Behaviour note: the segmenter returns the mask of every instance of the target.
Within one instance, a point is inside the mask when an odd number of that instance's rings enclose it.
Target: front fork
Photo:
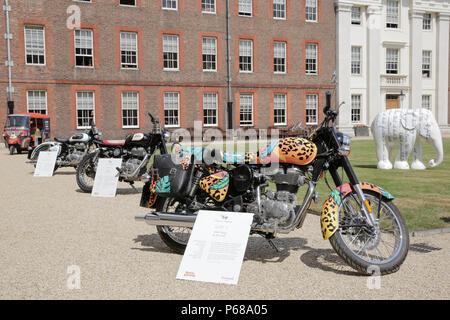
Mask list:
[[[341,167],[343,168],[349,180],[350,184],[355,192],[360,203],[360,208],[364,215],[367,221],[371,227],[375,227],[377,224],[377,220],[374,214],[372,214],[372,209],[369,203],[365,197],[357,177],[353,169],[349,160],[346,156],[342,156],[340,160],[334,163],[329,166],[329,171],[337,188],[338,188],[344,184],[338,172],[338,168]]]

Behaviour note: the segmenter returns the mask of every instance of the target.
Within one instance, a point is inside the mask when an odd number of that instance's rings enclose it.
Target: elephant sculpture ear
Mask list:
[[[399,110],[400,114],[400,121],[403,128],[409,131],[416,130],[419,123],[419,121],[417,113],[413,110],[409,110],[403,111],[404,110]]]

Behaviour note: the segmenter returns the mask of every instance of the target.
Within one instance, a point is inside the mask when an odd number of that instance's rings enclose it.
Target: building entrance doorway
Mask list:
[[[400,95],[396,94],[387,94],[386,97],[386,110],[395,109],[401,108],[400,107]]]

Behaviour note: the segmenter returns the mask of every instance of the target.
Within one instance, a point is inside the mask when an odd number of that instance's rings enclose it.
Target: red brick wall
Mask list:
[[[205,88],[220,91],[220,125],[224,128],[226,124],[226,66],[225,1],[218,0],[218,14],[201,14],[200,1],[181,1],[179,11],[160,10],[160,1],[140,1],[137,8],[121,7],[111,0],[97,0],[93,3],[83,3],[66,0],[51,1],[39,0],[15,0],[11,5],[12,53],[14,62],[13,77],[15,112],[26,111],[26,89],[47,89],[49,112],[52,116],[53,135],[64,136],[74,132],[73,91],[75,87],[92,87],[96,89],[100,112],[97,119],[106,137],[122,138],[129,129],[118,129],[120,113],[120,95],[117,88],[140,88],[141,100],[144,104],[141,108],[141,129],[147,131],[150,127],[147,111],[158,114],[162,107],[161,93],[163,88],[174,87],[182,91],[182,123],[186,127],[192,127],[193,121],[201,119],[201,93]],[[233,99],[239,91],[253,91],[257,97],[257,112],[255,124],[259,129],[273,126],[273,93],[283,91],[288,92],[289,102],[288,121],[291,125],[304,118],[304,93],[312,90],[323,95],[330,87],[330,79],[335,67],[335,21],[333,1],[320,1],[320,18],[318,23],[305,23],[303,1],[288,1],[288,20],[272,20],[271,0],[255,1],[254,17],[240,17],[233,11],[238,0],[232,0],[231,39]],[[73,42],[73,31],[66,28],[67,8],[72,5],[81,7],[81,23],[94,29],[95,68],[91,69],[74,67]],[[24,24],[45,25],[47,65],[43,67],[25,66],[24,47]],[[139,70],[122,70],[118,62],[119,30],[139,30]],[[163,71],[161,67],[161,35],[163,30],[171,30],[180,33],[182,58],[181,70],[176,72]],[[200,67],[201,34],[216,34],[219,42],[219,72],[202,72]],[[256,72],[249,74],[238,73],[237,40],[239,35],[252,37],[255,41]],[[304,74],[304,46],[306,40],[319,42],[320,46],[320,75],[309,76]],[[288,43],[288,73],[284,75],[273,74],[273,39],[286,39]],[[4,123],[6,108],[7,67],[0,67],[0,123]],[[0,56],[2,61],[6,59],[6,46],[0,45]],[[0,34],[5,34],[5,24],[3,18],[0,27]],[[235,100],[234,119],[239,110]]]

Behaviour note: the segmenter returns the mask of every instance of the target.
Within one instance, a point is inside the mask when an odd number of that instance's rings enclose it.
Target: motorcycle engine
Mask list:
[[[74,144],[69,153],[67,156],[67,160],[72,163],[79,163],[85,154],[86,150],[86,145],[82,143],[76,143],[78,144]]]
[[[264,223],[276,222],[280,226],[287,226],[293,221],[298,203],[296,194],[300,186],[305,185],[306,179],[303,172],[297,168],[293,167],[288,169],[280,168],[272,172],[268,171],[263,173],[265,178],[275,183],[278,191],[268,190],[255,201],[248,206],[247,210],[259,218],[259,222]]]
[[[139,167],[147,154],[146,150],[144,148],[140,147],[141,148],[133,148],[129,153],[130,157],[123,163],[122,168],[124,174],[127,175],[132,175]]]

